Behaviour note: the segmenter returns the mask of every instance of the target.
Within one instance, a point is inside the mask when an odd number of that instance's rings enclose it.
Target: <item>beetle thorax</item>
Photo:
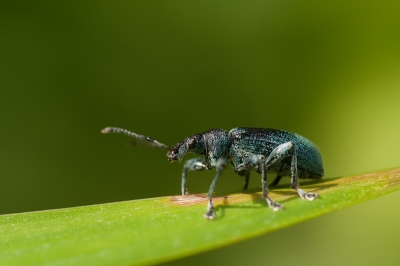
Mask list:
[[[210,169],[211,168],[215,167],[217,160],[221,157],[227,158],[230,146],[229,138],[229,134],[225,130],[219,129],[212,129],[212,130],[202,133],[206,150],[206,154],[205,154],[207,165]]]

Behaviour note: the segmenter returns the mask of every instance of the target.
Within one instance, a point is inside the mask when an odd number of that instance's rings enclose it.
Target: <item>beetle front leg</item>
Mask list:
[[[208,199],[207,211],[204,215],[205,218],[210,219],[210,220],[215,218],[214,207],[212,200],[212,195],[216,185],[223,171],[226,167],[228,163],[226,159],[221,157],[216,162],[216,172],[217,172],[212,182],[207,195]]]
[[[190,193],[189,192],[186,187],[187,179],[186,180],[187,175],[187,171],[199,171],[208,169],[206,165],[206,163],[204,159],[200,158],[195,158],[193,159],[187,160],[184,164],[182,174],[182,178],[181,189],[182,195],[186,195]]]

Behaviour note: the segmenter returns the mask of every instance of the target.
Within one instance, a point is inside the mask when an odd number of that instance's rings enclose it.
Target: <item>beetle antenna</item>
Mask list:
[[[168,150],[173,150],[170,147],[153,139],[150,137],[142,135],[137,134],[133,132],[129,131],[125,129],[114,127],[107,127],[100,131],[104,134],[113,133],[121,133],[137,139],[134,144],[141,144],[154,147],[167,149]]]

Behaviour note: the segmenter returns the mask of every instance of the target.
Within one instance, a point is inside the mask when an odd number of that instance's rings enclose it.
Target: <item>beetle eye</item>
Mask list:
[[[191,148],[196,144],[196,140],[193,138],[192,138],[188,140],[188,147]]]

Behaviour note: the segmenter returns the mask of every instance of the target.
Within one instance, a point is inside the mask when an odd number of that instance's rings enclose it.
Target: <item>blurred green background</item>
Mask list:
[[[129,147],[129,138],[121,135],[101,135],[100,130],[106,126],[120,126],[172,145],[189,135],[217,127],[228,129],[239,126],[282,128],[302,134],[318,145],[324,157],[327,178],[399,166],[400,128],[400,1],[394,1],[223,1],[172,1],[99,1],[1,2],[0,7],[0,119],[2,127],[0,135],[0,213],[4,214],[179,194],[181,164],[167,162],[165,151],[143,147]],[[398,265],[400,236],[399,192],[380,198],[258,238],[170,263],[198,265],[222,262],[232,265],[277,263],[319,265],[355,264],[372,265]],[[190,173],[188,182],[191,193],[206,192],[213,176],[211,172]],[[229,169],[224,173],[216,190],[223,191],[238,190],[243,181]],[[259,178],[254,174],[250,187],[259,187]]]

